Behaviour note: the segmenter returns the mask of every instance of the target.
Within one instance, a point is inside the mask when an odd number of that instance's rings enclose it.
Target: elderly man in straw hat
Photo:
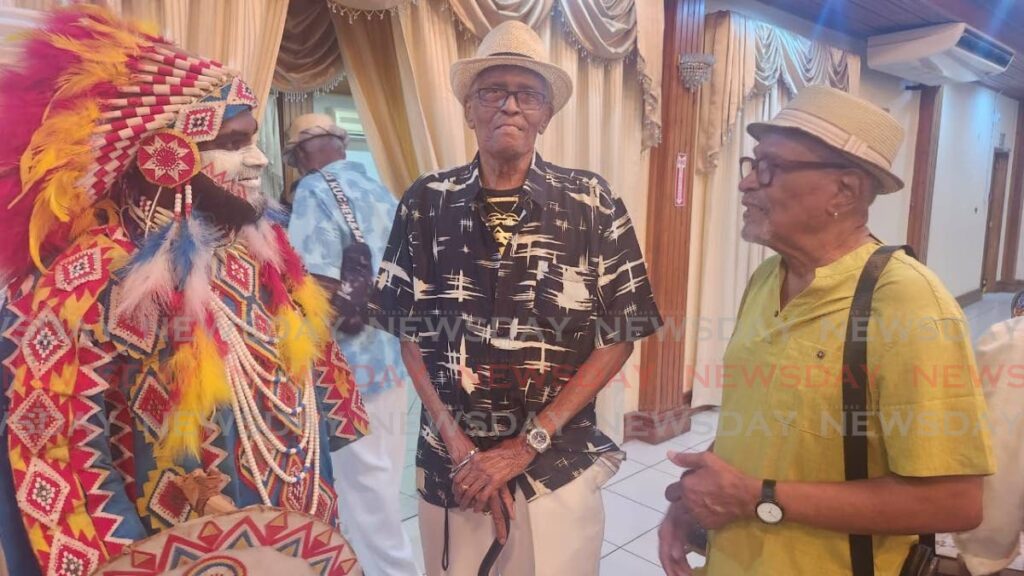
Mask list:
[[[386,247],[398,202],[391,193],[368,174],[362,164],[347,159],[348,133],[324,114],[306,114],[293,120],[284,149],[285,160],[303,174],[295,191],[288,235],[311,273],[332,296],[332,304],[339,317],[334,336],[349,362],[373,428],[373,434],[332,454],[333,468],[348,471],[335,477],[341,524],[367,574],[385,576],[409,576],[417,574],[412,547],[401,526],[400,491],[406,444],[407,374],[402,363],[398,343],[387,333],[364,325],[370,283]]]
[[[747,130],[758,141],[752,158],[741,158],[742,239],[770,247],[777,252],[755,271],[748,283],[724,362],[726,379],[719,430],[711,451],[669,456],[688,471],[665,491],[672,504],[660,531],[660,558],[669,575],[690,573],[685,554],[703,528],[712,531],[705,570],[712,576],[920,574],[929,564],[928,534],[966,530],[981,522],[982,477],[994,471],[990,445],[983,422],[985,407],[975,375],[967,323],[958,305],[933,272],[906,253],[881,245],[868,229],[869,207],[878,194],[894,193],[904,185],[890,169],[904,132],[893,118],[870,103],[831,88],[809,86],[770,122],[751,124]]]
[[[477,575],[491,546],[506,545],[493,564],[501,574],[597,575],[604,524],[600,486],[617,471],[622,452],[596,425],[595,397],[631,354],[634,341],[654,332],[660,322],[636,236],[624,205],[597,173],[551,165],[535,152],[536,139],[570,97],[572,82],[566,71],[546,62],[541,39],[527,25],[508,21],[487,34],[475,57],[454,63],[450,81],[480,150],[470,164],[423,176],[407,191],[401,203],[372,300],[378,320],[402,339],[402,354],[423,403],[421,436],[417,453],[420,525],[428,574]]]

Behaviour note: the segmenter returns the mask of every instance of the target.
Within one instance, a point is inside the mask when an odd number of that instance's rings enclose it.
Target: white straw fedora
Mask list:
[[[526,68],[544,77],[550,87],[551,92],[550,96],[554,112],[558,112],[567,102],[573,91],[572,80],[568,73],[558,66],[548,63],[542,40],[528,25],[518,21],[507,21],[492,29],[483,39],[474,57],[457,61],[450,68],[450,79],[452,88],[459,101],[464,103],[471,85],[478,74],[485,69],[493,66],[510,65]]]
[[[769,130],[796,130],[814,137],[842,153],[854,162],[878,178],[882,186],[878,193],[892,193],[905,187],[903,181],[892,172],[892,164],[904,137],[904,131],[900,123],[882,109],[869,102],[839,90],[823,86],[808,86],[800,91],[771,121],[747,125],[747,132],[758,140]]]
[[[315,137],[329,135],[338,137],[347,145],[349,137],[346,130],[336,125],[335,120],[324,114],[311,113],[302,115],[294,119],[288,130],[287,139],[284,145],[282,155],[287,164],[294,167],[294,151],[299,144]]]

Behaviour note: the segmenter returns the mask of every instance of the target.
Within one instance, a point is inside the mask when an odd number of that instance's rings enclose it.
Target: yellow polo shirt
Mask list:
[[[784,270],[777,255],[765,261],[750,278],[736,327],[724,357],[722,405],[714,452],[749,475],[780,481],[844,482],[841,371],[845,331],[853,293],[862,268],[878,245],[870,243],[817,270],[810,286],[781,309],[779,299]],[[900,251],[891,258],[876,287],[868,331],[869,409],[877,412],[869,421],[869,477],[891,474],[913,477],[992,474],[994,467],[967,323],[958,305],[930,270]],[[847,535],[786,522],[771,527],[754,520],[737,522],[711,534],[706,573],[710,576],[826,576],[851,574]],[[875,536],[875,573],[881,576],[896,575],[915,536]]]

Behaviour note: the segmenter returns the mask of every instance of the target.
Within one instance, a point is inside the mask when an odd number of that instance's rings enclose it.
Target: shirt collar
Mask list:
[[[544,210],[553,193],[553,186],[546,176],[548,172],[548,164],[539,153],[535,152],[523,186],[523,193],[539,208]],[[480,166],[479,153],[477,153],[471,163],[467,165],[469,179],[464,187],[460,189],[455,196],[455,200],[471,200],[475,205],[483,201],[482,185],[480,179]]]
[[[339,159],[324,166],[321,170],[340,171],[354,171],[364,175],[367,173],[362,163],[351,160],[343,159]]]
[[[853,272],[859,272],[864,266],[868,259],[881,244],[877,239],[875,239],[858,247],[825,266],[818,267],[815,271],[815,278],[821,278],[841,275]]]

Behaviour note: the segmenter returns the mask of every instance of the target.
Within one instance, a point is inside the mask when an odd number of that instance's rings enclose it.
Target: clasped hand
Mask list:
[[[506,439],[491,449],[474,453],[455,475],[453,479],[453,491],[457,504],[464,510],[471,509],[478,513],[486,513],[491,515],[495,525],[499,541],[504,543],[507,538],[502,507],[503,502],[510,519],[514,519],[514,504],[512,495],[507,486],[509,481],[523,473],[537,454],[526,445],[521,437]],[[470,454],[474,446],[461,430],[457,438],[448,446],[453,465],[459,464]]]

